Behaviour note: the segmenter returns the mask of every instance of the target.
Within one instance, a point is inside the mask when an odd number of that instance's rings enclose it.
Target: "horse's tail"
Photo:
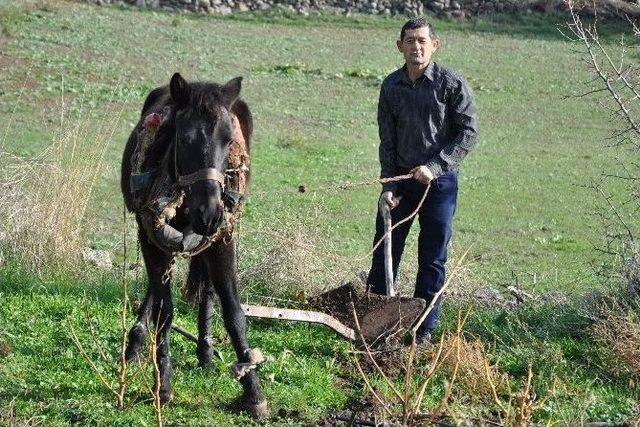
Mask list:
[[[208,278],[204,261],[201,256],[195,256],[190,258],[189,271],[185,286],[182,289],[183,296],[186,301],[196,306],[200,302],[203,292],[205,292],[206,284]]]

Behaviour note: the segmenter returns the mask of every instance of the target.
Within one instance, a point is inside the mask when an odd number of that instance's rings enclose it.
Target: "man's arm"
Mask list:
[[[427,162],[426,166],[435,178],[450,171],[457,169],[464,158],[475,145],[477,136],[477,123],[476,110],[471,90],[465,81],[460,78],[456,81],[451,93],[449,100],[450,118],[450,125],[453,133],[451,142],[444,146],[442,150]]]
[[[377,117],[378,123],[380,143],[379,150],[379,158],[381,166],[381,171],[380,178],[386,178],[396,175],[397,166],[396,143],[396,123],[386,98],[384,85],[382,85],[380,92]],[[397,187],[395,182],[383,184],[382,191],[386,192],[390,191],[395,192]]]

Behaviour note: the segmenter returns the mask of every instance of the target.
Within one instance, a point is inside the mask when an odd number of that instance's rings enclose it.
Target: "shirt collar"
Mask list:
[[[424,75],[429,81],[433,82],[434,80],[434,62],[432,59],[428,65],[423,73],[423,77]],[[402,77],[401,79],[407,83],[412,84],[414,83],[411,80],[408,75],[407,68],[406,64],[404,64],[402,68]]]

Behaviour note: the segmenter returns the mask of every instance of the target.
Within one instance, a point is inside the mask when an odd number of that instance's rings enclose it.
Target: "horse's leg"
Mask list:
[[[190,294],[192,298],[199,297],[198,329],[198,340],[196,352],[200,366],[205,366],[210,363],[213,355],[216,351],[212,345],[210,336],[211,330],[211,322],[213,314],[213,295],[214,289],[210,279],[207,273],[206,266],[201,256],[197,256],[191,259],[187,281]]]
[[[162,403],[170,402],[173,398],[171,384],[172,370],[170,356],[170,334],[173,317],[173,305],[171,296],[170,281],[170,271],[172,259],[171,257],[165,254],[165,261],[156,273],[160,275],[160,281],[154,283],[153,292],[153,298],[152,315],[155,326],[156,361],[159,372],[159,380],[160,384],[154,383],[154,390],[159,390],[159,398]]]
[[[222,241],[213,245],[204,255],[204,259],[212,282],[219,297],[225,326],[231,340],[239,362],[244,363],[250,363],[250,355],[248,342],[246,336],[246,319],[240,305],[237,289],[237,274],[235,260],[235,251],[233,241],[226,243]],[[267,416],[267,402],[255,370],[249,370],[240,380],[243,387],[243,394],[240,400],[240,406],[254,417],[261,418]]]
[[[171,265],[172,257],[159,249],[149,241],[143,229],[139,227],[140,248],[148,275],[148,286],[144,300],[138,312],[138,318],[128,334],[128,342],[125,354],[128,360],[132,360],[139,354],[145,339],[149,332],[148,325],[149,318],[152,317],[156,325],[156,332],[155,337],[157,362],[160,372],[160,397],[163,402],[170,401],[172,396],[170,383],[171,373],[171,366],[169,358],[169,331],[171,327],[173,312],[170,289]]]
[[[141,243],[141,250],[147,271],[149,281],[144,299],[138,310],[136,322],[130,330],[128,334],[128,339],[125,356],[128,363],[139,356],[142,346],[148,334],[148,324],[151,313],[151,309],[153,301],[152,280],[153,275],[152,266],[155,253],[154,248],[148,241],[145,233],[141,227],[139,227],[138,234],[138,238]]]

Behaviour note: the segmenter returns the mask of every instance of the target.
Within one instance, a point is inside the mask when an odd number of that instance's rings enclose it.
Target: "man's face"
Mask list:
[[[416,29],[406,30],[403,40],[398,40],[397,43],[398,50],[402,53],[407,64],[410,65],[425,67],[429,64],[432,54],[436,51],[439,46],[439,39],[431,39],[428,27],[422,27]]]

